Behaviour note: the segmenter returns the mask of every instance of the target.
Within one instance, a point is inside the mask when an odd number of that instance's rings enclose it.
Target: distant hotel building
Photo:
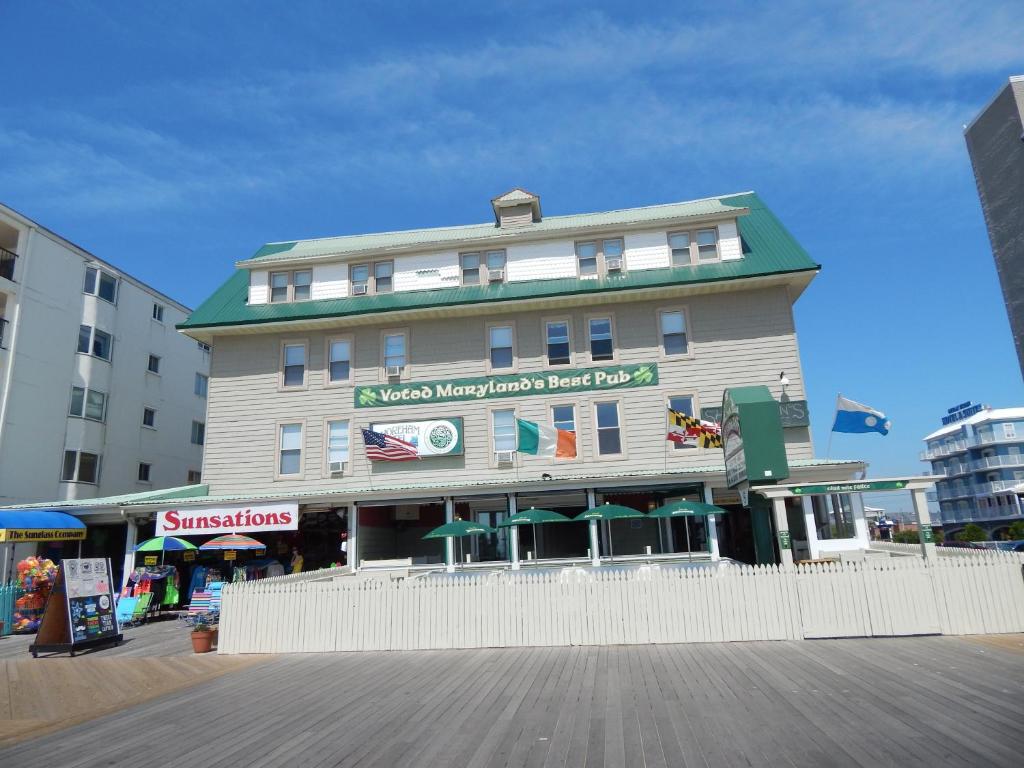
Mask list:
[[[0,205],[0,507],[23,502],[77,500],[200,483],[210,349],[177,332],[174,326],[185,320],[191,310],[4,205]]]
[[[976,181],[1022,373],[1024,375],[1024,76],[1012,76],[1009,81],[966,129],[965,137]]]
[[[943,427],[924,438],[927,447],[920,457],[931,464],[933,474],[947,476],[936,485],[936,494],[942,523],[947,536],[971,522],[979,524],[991,534],[997,534],[1015,520],[1024,517],[1018,495],[1013,489],[1024,485],[1024,407],[996,409],[965,403],[949,410]]]

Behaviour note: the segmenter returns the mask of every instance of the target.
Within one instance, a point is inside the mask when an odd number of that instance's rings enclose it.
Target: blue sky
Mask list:
[[[891,436],[837,436],[831,454],[868,459],[872,476],[919,472],[920,438],[935,427],[947,407],[970,398],[998,406],[1024,403],[1020,377],[961,130],[1011,74],[1024,73],[1024,34],[1016,2],[919,2],[816,2],[681,4],[647,11],[639,4],[508,2],[458,3],[210,2],[168,3],[6,3],[1,13],[8,34],[0,52],[7,76],[0,105],[0,200],[187,303],[196,306],[229,274],[233,260],[248,256],[266,241],[484,221],[491,196],[518,184],[541,194],[546,214],[629,207],[756,189],[824,268],[796,309],[818,454],[824,455],[836,392],[886,410],[894,424]]]

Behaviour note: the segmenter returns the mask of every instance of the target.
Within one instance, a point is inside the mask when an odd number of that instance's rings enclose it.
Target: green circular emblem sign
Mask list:
[[[455,435],[452,429],[446,424],[438,424],[431,429],[429,433],[429,440],[431,445],[439,451],[443,451],[451,447],[455,440]]]

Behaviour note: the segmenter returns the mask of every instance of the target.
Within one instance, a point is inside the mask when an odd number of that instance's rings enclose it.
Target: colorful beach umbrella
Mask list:
[[[176,551],[197,550],[196,546],[180,538],[169,536],[162,536],[149,539],[137,545],[134,549],[138,552],[161,552],[161,564],[163,564],[164,557],[164,553],[168,551]]]
[[[645,518],[643,513],[631,508],[606,502],[605,504],[596,506],[576,515],[573,519],[577,521],[604,520],[626,519]],[[610,526],[608,532],[609,553],[612,560],[615,558]]]
[[[571,519],[552,510],[540,509],[531,507],[526,510],[520,511],[499,523],[497,527],[508,527],[528,524],[532,526],[534,547],[537,547],[536,524],[567,522]]]
[[[203,544],[198,548],[201,550],[252,550],[265,549],[266,545],[252,538],[238,534],[226,534],[215,538]]]
[[[492,534],[497,532],[496,529],[486,525],[469,521],[457,520],[438,527],[432,530],[422,537],[423,539],[444,538],[459,538],[459,558],[461,561],[462,551],[461,538],[469,535]]]
[[[714,505],[696,501],[681,500],[668,503],[650,512],[648,516],[665,518],[682,517],[708,517],[719,514],[726,514],[727,510]],[[688,560],[692,561],[692,553],[690,549],[689,523],[686,523],[686,533],[688,556]]]

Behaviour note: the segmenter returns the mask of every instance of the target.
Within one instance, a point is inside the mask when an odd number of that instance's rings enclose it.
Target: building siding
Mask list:
[[[355,410],[352,386],[324,386],[325,339],[337,333],[351,333],[355,338],[354,384],[379,384],[380,330],[393,324],[302,334],[216,337],[210,389],[210,418],[203,474],[212,494],[241,493],[257,490],[341,490],[366,487],[373,482],[436,482],[439,473],[454,471],[467,481],[507,477],[510,483],[547,472],[559,477],[610,471],[621,472],[663,467],[668,471],[722,464],[721,450],[675,450],[665,439],[665,398],[671,394],[694,394],[696,408],[720,404],[724,387],[767,383],[776,395],[778,372],[784,369],[791,382],[786,391],[793,400],[805,398],[789,296],[783,288],[687,298],[676,303],[638,302],[566,310],[563,314],[533,311],[409,323],[410,381],[486,376],[486,323],[509,319],[516,324],[518,372],[544,371],[542,329],[544,319],[556,316],[572,318],[574,368],[609,365],[588,361],[585,317],[607,312],[615,318],[619,364],[659,362],[660,385],[615,392],[553,395]],[[576,403],[580,459],[569,463],[519,455],[515,469],[491,468],[489,415],[491,408],[515,408],[519,417],[549,424],[551,404]],[[397,463],[379,462],[370,471],[357,429],[374,421],[391,421],[462,416],[466,455]],[[618,459],[594,460],[593,402],[619,399],[626,455]],[[692,358],[678,360],[659,359],[657,310],[666,306],[686,306]],[[292,420],[305,422],[302,478],[275,481],[277,424]],[[349,469],[344,478],[323,478],[324,420],[347,417],[352,423]],[[310,342],[306,389],[282,392],[277,385],[281,339],[299,337]],[[812,458],[812,448],[807,428],[786,429],[790,458]]]

